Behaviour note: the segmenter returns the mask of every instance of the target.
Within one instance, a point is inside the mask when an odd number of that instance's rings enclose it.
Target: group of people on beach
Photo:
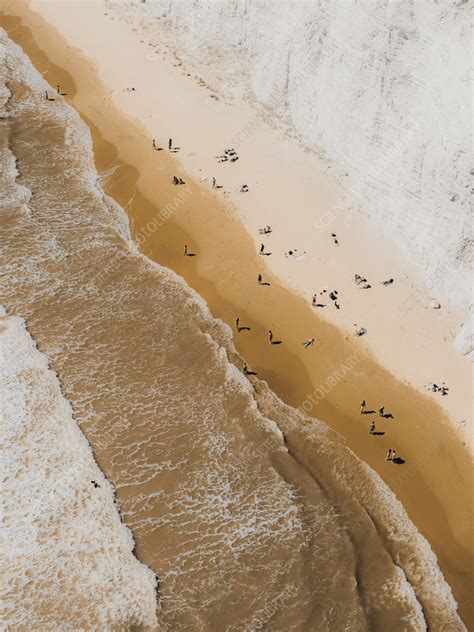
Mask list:
[[[372,414],[376,414],[378,412],[379,417],[386,419],[394,419],[394,415],[385,411],[385,406],[380,406],[376,412],[376,410],[367,408],[366,400],[362,400],[360,404],[360,415]],[[404,463],[404,460],[396,456],[396,451],[392,449],[389,449],[386,459],[388,461],[399,464]],[[376,430],[375,420],[370,421],[369,432],[370,435],[384,435],[386,432],[380,432]]]
[[[312,297],[312,307],[323,308],[328,304],[326,298],[334,304],[335,309],[340,309],[339,292],[336,288],[330,291],[324,289]],[[379,417],[383,419],[394,419],[393,415],[386,412],[384,406],[379,407],[377,411],[367,409],[365,399],[360,404],[360,414],[374,414],[378,412]],[[219,162],[235,162],[239,159],[234,149],[226,149],[222,155],[216,157]],[[373,287],[364,276],[356,273],[354,277],[354,282],[360,289],[367,290]],[[397,456],[395,449],[389,449],[386,460],[395,463],[405,462]],[[251,327],[240,324],[240,318],[236,318],[235,326],[238,333],[251,332]],[[273,331],[268,330],[268,340],[271,345],[281,345],[283,341],[275,338]],[[369,435],[382,435],[386,433],[377,431],[376,424],[372,419],[369,428]],[[368,330],[364,327],[354,324],[355,330],[354,334],[358,337],[365,335]],[[264,243],[261,243],[258,254],[262,256],[271,256],[272,252],[267,250]],[[259,229],[259,235],[269,236],[272,232],[272,228],[267,225]],[[308,338],[301,343],[306,350],[315,344],[315,338]],[[249,369],[245,362],[243,369],[244,376],[257,376],[256,372]],[[260,272],[257,278],[258,286],[270,286],[269,282],[264,280]],[[447,393],[447,387],[439,387],[434,383],[431,388],[435,392],[441,391],[443,395]],[[170,137],[168,144],[168,151],[175,153],[179,151],[179,147],[173,147],[173,142]],[[187,257],[195,257],[195,253],[189,251],[187,244],[185,243],[183,255]],[[182,178],[174,176],[172,180],[174,185],[186,184]],[[380,282],[385,287],[394,284],[394,279],[390,278]],[[217,179],[212,177],[212,189],[219,189],[223,187],[217,184]],[[331,233],[334,244],[339,247],[339,241],[336,233]],[[157,146],[154,138],[152,143],[153,149],[160,151],[162,148]],[[248,186],[243,184],[240,192],[248,192]],[[285,256],[293,255],[297,250],[290,250]]]

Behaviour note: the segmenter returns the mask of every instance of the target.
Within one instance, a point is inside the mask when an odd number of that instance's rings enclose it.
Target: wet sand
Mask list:
[[[468,624],[472,619],[468,598],[472,579],[472,542],[469,531],[471,488],[461,482],[470,480],[470,461],[437,404],[402,384],[377,364],[356,338],[348,339],[333,326],[318,318],[306,302],[281,285],[263,266],[252,241],[225,203],[180,171],[179,163],[165,151],[155,154],[141,128],[112,108],[104,111],[103,104],[108,91],[99,84],[90,64],[65,47],[59,36],[35,16],[29,15],[29,25],[34,26],[35,38],[48,36],[48,57],[35,43],[28,28],[20,26],[13,18],[2,17],[1,23],[52,85],[59,83],[92,130],[97,168],[104,175],[119,162],[120,168],[102,181],[105,191],[127,210],[136,236],[168,204],[174,204],[179,187],[170,185],[172,175],[181,175],[192,193],[154,233],[142,243],[142,250],[151,258],[179,273],[207,302],[214,316],[232,325],[237,316],[253,331],[235,335],[235,345],[251,366],[286,403],[298,407],[352,356],[357,353],[358,363],[308,413],[324,421],[343,436],[354,452],[375,469],[396,493],[422,534],[428,539],[439,559],[441,568],[461,605],[461,614]],[[369,416],[359,415],[359,401],[365,398],[372,409],[383,404],[396,415],[394,420],[376,421],[384,436],[368,437]],[[386,463],[384,457],[389,446],[407,461],[399,466]],[[314,348],[305,351],[301,345],[301,332],[317,339]],[[269,328],[285,343],[277,347],[269,346],[266,333]],[[260,271],[271,284],[270,288],[258,287],[256,277]],[[184,243],[199,256],[192,259],[181,256]],[[52,62],[61,51],[68,73]],[[155,158],[160,162],[158,169],[149,168]]]

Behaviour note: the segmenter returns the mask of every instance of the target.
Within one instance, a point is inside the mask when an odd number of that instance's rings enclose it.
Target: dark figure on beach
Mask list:
[[[330,299],[334,301],[337,301],[338,297],[338,291],[336,290],[332,291],[331,291],[329,295]]]
[[[366,402],[364,399],[360,404],[360,414],[371,414],[375,413],[375,410],[367,410],[366,407]]]
[[[331,235],[333,238],[334,243],[337,245],[339,245],[338,238],[337,240],[337,235],[334,233],[331,234]]]
[[[153,149],[155,149],[157,151],[161,151],[164,149],[162,148],[157,146],[156,143],[155,139],[153,139],[152,144]]]
[[[361,289],[370,289],[371,287],[372,286],[368,283],[367,283],[363,285]]]
[[[358,274],[355,274],[354,280],[356,284],[366,283],[367,281],[367,279],[363,277]]]
[[[234,162],[239,159],[235,151],[235,149],[228,149],[226,150],[225,150],[224,154],[227,155],[230,162]]]
[[[269,256],[273,253],[265,252],[265,249],[264,244],[261,244],[261,245],[260,249],[259,254],[263,256]]]
[[[184,246],[184,256],[191,257],[197,256],[194,254],[196,253],[191,253],[188,251],[188,247],[186,243]]]
[[[172,148],[172,144],[173,142],[171,137],[168,142],[168,148],[171,152]]]
[[[225,162],[227,161],[234,162],[238,160],[238,157],[236,153],[235,149],[226,149],[225,151],[224,149],[224,154],[216,157],[219,163],[220,162]]]
[[[55,101],[55,98],[49,96],[48,91],[45,91],[45,96],[47,101]]]
[[[312,299],[312,303],[313,307],[323,308],[327,305],[319,303],[317,301],[317,295],[314,295]]]
[[[181,185],[185,184],[184,180],[175,176],[173,176],[173,180],[172,181],[174,185]]]
[[[360,337],[366,334],[367,332],[367,331],[364,327],[360,327],[356,330],[355,335],[358,337]],[[358,327],[357,323],[353,325],[356,327]]]
[[[270,283],[268,282],[264,282],[261,274],[259,274],[258,277],[258,284],[262,286],[270,286]]]
[[[259,234],[262,234],[266,235],[270,234],[272,231],[271,227],[267,225],[267,226],[263,227],[265,228],[260,228],[259,230]]]
[[[337,309],[339,310],[340,309],[340,305],[336,302],[334,304],[336,308]]]
[[[315,340],[314,338],[310,338],[312,339],[308,339],[301,344],[306,348],[308,348],[314,344]]]
[[[432,384],[427,386],[428,389],[435,393],[440,392],[443,396],[447,395],[449,391],[449,387],[445,386],[444,381],[441,386],[439,386],[435,383]]]
[[[241,331],[249,331],[251,330],[250,327],[240,326],[240,320],[238,317],[236,320],[236,326],[237,330],[240,334]]]
[[[61,96],[67,96],[67,93],[64,93],[60,91],[60,87],[58,83],[57,88],[57,93]]]
[[[100,486],[96,481],[92,480],[91,482],[92,484],[95,488],[99,488]]]
[[[275,345],[283,344],[282,343],[282,341],[278,340],[274,340],[274,338],[273,334],[271,330],[269,330],[269,340],[270,344]]]
[[[395,453],[395,451],[391,449],[389,449],[385,460],[388,461],[392,461],[394,457]]]
[[[248,192],[249,188],[248,189],[248,185],[245,184],[241,186],[240,191],[241,192],[243,193]]]
[[[393,278],[389,278],[391,279],[381,282],[382,285],[387,286],[393,284],[394,280]]]
[[[248,369],[247,364],[245,364],[243,368],[243,373],[246,375],[256,376],[257,374],[257,373]]]
[[[376,431],[376,428],[375,423],[376,422],[372,421],[369,428],[369,434],[374,435]]]
[[[392,418],[392,419],[394,418],[392,414],[390,413],[386,413],[384,407],[385,406],[383,406],[378,409],[379,416],[386,419]]]

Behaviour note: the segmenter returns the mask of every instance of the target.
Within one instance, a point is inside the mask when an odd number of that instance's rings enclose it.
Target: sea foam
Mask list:
[[[3,309],[0,313],[0,421],[2,428],[1,456],[2,470],[2,507],[3,537],[6,544],[1,556],[2,572],[2,619],[11,630],[76,630],[93,628],[103,630],[130,629],[134,624],[156,630],[155,575],[133,556],[133,535],[121,522],[114,500],[114,492],[95,462],[89,445],[75,423],[71,406],[62,395],[58,378],[48,367],[47,359],[37,349],[20,317],[7,317]]]

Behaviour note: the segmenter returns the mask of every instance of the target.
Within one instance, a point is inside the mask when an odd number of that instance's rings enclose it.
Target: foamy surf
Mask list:
[[[2,630],[69,630],[92,629],[103,630],[130,629],[134,626],[156,630],[155,576],[133,556],[134,543],[130,531],[121,523],[111,487],[95,463],[90,447],[75,423],[70,405],[62,395],[57,377],[48,367],[47,359],[37,350],[20,317],[6,317],[2,309],[0,313],[0,408],[2,431],[1,455],[2,471],[2,515],[4,547],[1,558],[2,572]]]
[[[2,211],[2,236],[6,258],[4,300],[10,313],[24,316],[35,339],[50,360],[103,472],[116,487],[124,518],[136,537],[138,558],[160,576],[159,622],[165,629],[250,631],[257,630],[382,630],[386,631],[463,630],[455,602],[427,542],[419,535],[399,503],[377,475],[357,459],[327,427],[282,404],[262,382],[250,383],[241,373],[243,362],[234,349],[229,329],[213,319],[204,302],[177,275],[143,257],[130,241],[124,211],[105,197],[97,181],[88,131],[73,109],[59,98],[52,104],[44,100],[45,83],[19,48],[1,34],[6,53],[4,79],[9,88],[1,131],[7,163],[3,178],[14,196]],[[31,190],[27,214],[21,191]],[[20,608],[26,597],[16,594]],[[75,582],[68,589],[81,593]]]

